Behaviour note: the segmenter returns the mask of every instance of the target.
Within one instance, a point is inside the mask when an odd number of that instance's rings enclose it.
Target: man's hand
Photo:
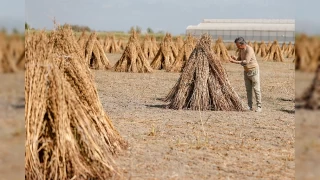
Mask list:
[[[231,59],[229,59],[230,62],[235,63],[237,62],[235,62],[236,58],[236,57],[232,55],[231,54]]]
[[[235,61],[235,60],[231,58],[231,59],[228,60],[232,63],[237,63],[237,61]]]

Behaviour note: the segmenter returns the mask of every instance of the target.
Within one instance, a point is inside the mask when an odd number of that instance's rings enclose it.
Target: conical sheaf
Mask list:
[[[117,62],[114,67],[114,70],[120,72],[132,72],[136,73],[137,72],[141,73],[152,72],[152,69],[149,62],[146,57],[140,46],[140,43],[138,39],[137,35],[135,31],[134,30],[132,34],[130,37],[126,47],[121,57]]]
[[[165,99],[169,103],[167,107],[173,109],[205,110],[224,111],[243,111],[243,106],[241,100],[230,84],[229,80],[227,79],[227,75],[218,57],[211,51],[211,36],[204,34],[201,38],[190,56],[190,57],[182,71],[181,75],[176,84],[169,93]]]

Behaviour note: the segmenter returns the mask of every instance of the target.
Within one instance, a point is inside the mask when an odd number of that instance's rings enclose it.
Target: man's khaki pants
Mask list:
[[[260,82],[260,77],[259,68],[253,68],[255,69],[251,69],[246,72],[245,70],[244,73],[244,79],[246,88],[248,104],[249,107],[252,108],[252,103],[253,105],[252,98],[253,100],[252,93],[252,88],[254,91],[257,104],[257,107],[261,107],[261,99]]]

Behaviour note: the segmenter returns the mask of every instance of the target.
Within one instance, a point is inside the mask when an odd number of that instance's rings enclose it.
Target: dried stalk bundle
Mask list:
[[[179,37],[176,37],[175,44],[176,48],[180,51],[180,50],[184,44],[184,42],[181,36],[177,36]]]
[[[251,41],[250,40],[247,44],[251,47],[253,48],[253,45]]]
[[[314,72],[317,68],[319,63],[320,51],[320,41],[316,38],[311,38],[305,35],[302,35],[301,37],[296,40],[296,52],[294,52],[296,56],[295,61],[295,69],[298,70],[310,72]]]
[[[108,35],[107,34],[104,40],[103,47],[103,49],[105,53],[108,53],[109,48],[110,50],[111,44],[111,37]]]
[[[295,47],[290,41],[289,44],[288,43],[286,50],[285,48],[284,55],[289,58],[296,56],[295,55]]]
[[[186,64],[178,81],[169,93],[165,99],[169,104],[166,106],[171,109],[205,110],[224,111],[240,111],[244,110],[241,100],[230,84],[225,71],[218,57],[214,55],[211,49],[211,37],[204,33],[199,41]]]
[[[149,62],[145,56],[140,46],[140,44],[139,40],[135,31],[134,30],[131,36],[130,35],[129,41],[119,61],[116,63],[114,67],[115,71],[122,72],[135,72],[133,73],[140,72],[138,73],[152,72],[152,69]]]
[[[287,55],[290,50],[291,52],[291,49],[295,47],[294,46],[290,41],[288,44],[289,45],[287,45],[283,48],[282,48],[284,55]]]
[[[304,94],[301,98],[297,99],[298,103],[303,103],[303,107],[309,109],[314,109],[312,110],[320,109],[320,64],[318,63],[317,69],[313,81],[312,85],[306,90]],[[320,59],[320,58],[318,59],[319,61]]]
[[[194,47],[193,38],[191,35],[188,35],[183,45],[179,50],[178,56],[177,57],[173,63],[170,69],[168,70],[171,72],[181,72],[184,67],[185,64],[189,58],[195,46]]]
[[[114,34],[112,37],[111,35],[111,38],[107,47],[106,48],[106,52],[109,53],[119,53],[121,51],[120,47],[116,41],[115,38]]]
[[[16,67],[20,70],[25,70],[25,51],[23,51],[20,55],[16,63]]]
[[[194,36],[193,41],[194,46],[196,46],[196,44],[197,44],[199,39],[195,37]]]
[[[237,49],[237,48],[235,44],[235,43],[232,42],[228,44],[230,45],[227,46],[227,50],[232,51],[238,50]]]
[[[271,60],[279,62],[283,62],[284,60],[284,58],[280,47],[277,41],[274,41],[272,45],[268,51],[266,57],[265,56],[264,60],[269,61]]]
[[[117,43],[119,48],[121,49],[119,50],[124,50],[126,46],[126,44],[122,42],[124,41],[120,38],[119,38]]]
[[[281,48],[282,53],[285,55],[285,51],[287,50],[288,46],[285,42],[283,42]]]
[[[1,40],[0,47],[0,73],[12,73],[17,72],[23,70],[25,70],[24,65],[24,58],[23,58],[25,51],[24,46],[24,42],[20,36],[18,35],[13,34],[8,36],[7,34],[3,33],[0,36],[0,42]]]
[[[23,53],[24,55],[25,49],[24,42],[21,36],[17,34],[18,35],[13,34],[9,36],[9,41],[7,43],[6,52],[7,50],[8,58],[16,63],[17,65],[17,63],[20,58]],[[21,69],[24,70],[24,69],[25,68]]]
[[[272,44],[270,40],[267,45],[267,51],[271,48]]]
[[[169,70],[171,66],[178,54],[178,51],[174,45],[173,41],[172,40],[171,34],[167,33],[164,38],[160,45],[160,48],[156,54],[155,58],[152,60],[151,65],[152,68],[158,70],[162,69]]]
[[[151,42],[151,37],[148,35],[146,35],[143,42],[142,47],[143,52],[145,57],[149,60],[154,58],[155,57],[155,53],[153,52],[155,52],[152,41]]]
[[[253,44],[253,49],[255,53],[257,53],[259,48],[259,46],[257,42],[255,41]]]
[[[77,43],[73,35],[70,27],[59,28],[56,31],[52,32],[48,38],[44,32],[36,34],[33,38],[27,35],[26,46],[26,62],[25,95],[26,99],[25,124],[26,128],[25,159],[25,176],[27,180],[64,179],[99,179],[120,178],[121,176],[119,169],[115,165],[112,155],[116,155],[128,146],[119,134],[114,127],[104,111],[94,84],[94,80],[88,67],[83,63],[82,56]]]
[[[77,42],[78,43],[80,48],[83,49],[87,48],[84,46],[86,46],[86,42],[87,42],[89,37],[84,30],[83,32],[82,30],[82,33],[79,38]]]
[[[265,41],[261,41],[261,43],[257,52],[258,55],[260,55],[260,57],[266,57],[266,56],[267,52],[266,54],[267,50],[267,45],[263,42]]]
[[[151,38],[153,50],[154,55],[155,53],[156,55],[159,49],[159,47],[157,43],[156,38],[152,35],[151,34]]]
[[[97,39],[102,47],[103,48],[104,41],[103,36],[99,35],[101,36],[97,36]]]
[[[156,38],[153,36],[151,36],[151,42],[152,40],[154,54],[156,54],[158,52],[159,48],[158,44],[157,43]]]
[[[214,53],[219,57],[222,62],[229,62],[230,58],[231,58],[228,53],[228,51],[225,46],[223,42],[222,38],[219,37],[216,41],[214,46],[213,49]]]
[[[295,45],[291,45],[294,47],[289,49],[291,50],[288,51],[288,53],[286,57],[289,58],[295,57],[295,52],[296,48],[293,46]]]
[[[97,36],[95,32],[92,33],[91,33],[87,41],[85,42],[84,46],[85,47],[81,50],[85,52],[84,53],[86,62],[90,68],[95,69],[102,69],[106,70],[111,68],[111,65],[103,49],[103,47],[100,43],[100,42],[97,38]]]
[[[0,50],[0,73],[13,73],[18,71],[18,67],[17,69],[15,62],[8,57],[8,52],[7,54],[6,50]]]

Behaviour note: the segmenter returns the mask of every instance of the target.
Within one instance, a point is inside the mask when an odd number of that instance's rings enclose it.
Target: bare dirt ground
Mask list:
[[[295,119],[296,123],[296,142],[295,146],[296,158],[295,165],[296,163],[296,179],[320,179],[320,174],[319,170],[320,168],[320,159],[319,155],[320,151],[320,126],[319,122],[320,112],[319,110],[315,111],[308,110],[302,109],[296,109]],[[313,78],[315,74],[313,73],[308,73],[296,72],[296,97],[300,97],[303,94],[307,87],[311,85]]]
[[[24,72],[20,73],[12,74],[0,74],[1,83],[0,88],[0,180],[13,180],[24,179],[24,147],[25,138],[24,117]]]
[[[118,165],[123,171],[125,179],[295,179],[295,128],[294,115],[295,79],[294,64],[289,61],[285,63],[265,62],[260,61],[261,83],[263,106],[263,112],[259,113],[251,112],[225,112],[173,110],[162,108],[166,103],[161,101],[169,92],[176,82],[180,75],[179,73],[169,73],[162,71],[155,71],[149,74],[119,73],[110,71],[92,70],[95,79],[101,103],[116,128],[129,144],[129,149],[115,159]],[[24,106],[24,78],[23,74],[0,75],[6,84],[0,86],[0,121],[1,125],[0,146],[0,179],[22,179],[24,172]],[[245,103],[246,97],[242,67],[228,62],[225,66],[232,85]],[[121,54],[106,54],[113,65],[120,58]]]
[[[294,64],[289,62],[284,63],[266,62],[259,61],[260,66],[263,104],[263,113],[247,112],[206,112],[164,109],[165,102],[161,101],[175,84],[180,74],[161,71],[156,71],[150,74],[119,73],[108,71],[93,71],[101,101],[107,113],[120,133],[129,143],[130,147],[123,155],[116,158],[119,167],[124,170],[126,179],[232,179],[294,179],[295,163],[294,143],[295,139],[294,104],[295,89],[294,76],[295,78]],[[241,66],[229,63],[225,65],[231,83],[242,99],[246,102],[246,96],[243,78],[243,70]],[[120,54],[106,54],[113,65],[120,58]]]

